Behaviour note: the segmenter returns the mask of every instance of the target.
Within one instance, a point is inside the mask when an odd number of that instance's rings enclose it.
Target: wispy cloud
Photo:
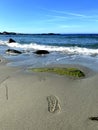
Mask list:
[[[69,19],[69,17],[60,15],[45,15],[47,16],[55,18],[68,19]]]
[[[49,19],[48,23],[50,20],[50,22],[55,21],[59,22],[60,21],[65,22],[63,21],[67,22],[66,21],[72,22],[70,21],[75,21],[75,22],[79,21],[83,22],[93,20],[91,19],[95,20],[94,19],[96,20],[96,16],[90,15],[90,16],[86,14],[80,13],[69,12],[67,11],[53,10],[45,9],[44,7],[43,11],[44,10],[48,13],[45,15],[49,17],[46,18],[50,18]]]
[[[77,13],[76,11],[76,13],[69,11],[52,10],[44,9],[40,11],[42,12],[41,16],[40,17],[36,17],[35,19],[31,21],[31,26],[32,26],[34,31],[37,32],[82,32],[84,30],[86,31],[90,29],[94,24],[94,22],[96,26],[98,22],[98,15],[95,13],[94,15],[91,11],[91,13],[87,12],[86,11],[84,15],[83,12]],[[35,30],[33,26],[37,27],[35,28]]]
[[[77,28],[82,26],[79,25],[70,25],[66,24],[68,25],[59,25],[59,28]]]
[[[44,10],[55,13],[61,14],[65,15],[64,14],[66,15],[79,17],[87,17],[87,16],[83,14],[70,12],[66,11],[54,10],[51,9],[51,10],[44,8],[43,7]]]
[[[86,15],[75,13],[66,12],[65,14],[78,17],[83,17],[81,18],[86,17],[88,17]]]
[[[86,15],[82,14],[69,12],[63,11],[51,10],[51,11],[62,14],[73,16],[78,17],[83,17],[81,18],[86,17],[88,17]]]
[[[95,12],[94,14],[93,11],[88,11],[84,13],[86,14],[81,13],[77,13],[76,11],[76,13],[67,11],[65,10],[66,11],[56,10],[51,9],[51,10],[45,8],[41,8],[44,10],[48,12],[48,16],[50,12],[50,15],[52,12],[52,15],[51,16],[63,19],[81,19],[88,20],[92,20],[92,19],[96,21],[97,18],[98,20],[98,16]],[[98,12],[98,11],[97,10],[97,12]]]

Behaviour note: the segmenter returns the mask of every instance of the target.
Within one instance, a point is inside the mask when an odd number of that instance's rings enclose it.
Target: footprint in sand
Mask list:
[[[48,111],[51,113],[59,112],[61,108],[58,100],[57,97],[53,96],[55,95],[51,95],[47,97],[48,105]]]

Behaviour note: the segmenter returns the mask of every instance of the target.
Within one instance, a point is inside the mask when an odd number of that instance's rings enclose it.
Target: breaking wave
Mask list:
[[[11,48],[15,48],[25,50],[46,50],[51,51],[60,52],[68,54],[73,54],[82,55],[80,54],[85,55],[98,55],[98,49],[92,49],[83,47],[73,46],[68,46],[70,47],[66,46],[68,47],[60,46],[56,46],[46,45],[42,45],[35,43],[26,44],[14,43],[9,43],[6,41],[0,41],[0,45],[3,46],[7,46]]]

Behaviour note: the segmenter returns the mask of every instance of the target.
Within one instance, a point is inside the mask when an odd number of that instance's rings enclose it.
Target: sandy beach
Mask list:
[[[96,73],[91,70],[90,69],[83,66],[76,66],[80,69],[83,70],[86,75],[86,77],[81,79],[76,79],[70,78],[66,76],[62,76],[55,74],[47,73],[43,73],[33,72],[29,70],[27,70],[21,67],[11,67],[6,65],[7,61],[3,59],[2,58],[0,65],[0,130],[97,130],[98,128],[98,122],[94,120],[91,120],[88,118],[93,117],[97,117],[98,115],[98,73]]]

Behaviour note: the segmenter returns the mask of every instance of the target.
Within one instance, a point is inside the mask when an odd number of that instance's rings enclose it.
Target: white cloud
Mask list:
[[[59,28],[75,28],[82,27],[80,25],[59,25]]]

